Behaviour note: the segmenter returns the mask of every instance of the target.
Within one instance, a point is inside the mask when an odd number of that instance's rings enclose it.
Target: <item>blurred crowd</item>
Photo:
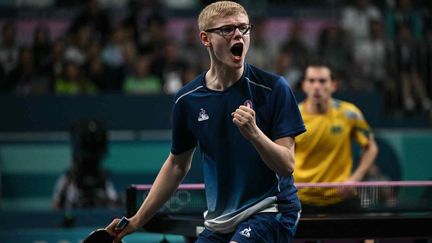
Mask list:
[[[184,28],[182,38],[172,38],[167,28],[169,18],[163,10],[168,7],[194,7],[209,1],[126,0],[113,2],[127,8],[126,14],[118,20],[112,17],[114,4],[108,12],[106,8],[108,0],[87,0],[70,20],[67,30],[58,38],[52,38],[51,30],[42,22],[33,29],[31,44],[21,44],[17,38],[17,19],[2,19],[0,50],[0,92],[21,95],[38,95],[49,94],[68,95],[118,92],[128,94],[172,94],[198,74],[206,70],[209,62],[205,48],[200,44],[196,23]],[[335,23],[327,25],[320,30],[316,40],[310,41],[302,18],[295,18],[285,39],[276,44],[270,44],[266,25],[273,14],[269,13],[251,16],[251,22],[254,26],[251,35],[251,47],[246,61],[285,76],[293,90],[297,92],[303,69],[310,58],[321,57],[331,62],[336,69],[341,91],[378,92],[385,96],[387,106],[407,112],[431,111],[432,77],[432,21],[429,1],[401,0],[374,1],[357,0],[336,4],[332,1],[317,1],[336,9]],[[67,6],[78,1],[57,1]],[[257,1],[274,4],[279,4],[284,1]]]

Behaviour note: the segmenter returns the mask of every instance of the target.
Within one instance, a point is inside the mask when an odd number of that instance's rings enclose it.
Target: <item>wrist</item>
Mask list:
[[[137,215],[135,215],[130,218],[129,219],[129,223],[135,228],[139,228],[143,226],[145,222],[136,214]]]
[[[251,135],[250,137],[250,141],[253,143],[258,143],[260,140],[262,136],[263,135],[264,135],[261,130],[257,127],[255,127],[254,131]]]

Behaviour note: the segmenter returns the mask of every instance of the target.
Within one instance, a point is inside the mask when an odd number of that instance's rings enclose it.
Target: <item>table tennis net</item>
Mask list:
[[[340,201],[341,195],[345,193],[346,197],[354,197],[358,200],[360,207],[356,208],[359,213],[370,212],[419,212],[432,211],[432,181],[369,181],[367,182],[335,183],[297,183],[298,193],[299,196],[305,204],[309,202],[327,205],[327,203],[334,203]]]
[[[305,201],[307,197],[318,198],[322,201],[334,201],[338,194],[342,190],[347,190],[357,197],[360,202],[360,207],[356,209],[358,213],[373,212],[432,212],[432,181],[377,181],[375,182],[335,183],[297,183],[298,193],[301,199]],[[179,188],[160,210],[161,213],[176,213],[180,214],[201,213],[206,210],[205,187],[203,184],[182,184]],[[127,210],[130,215],[134,214],[149,192],[151,185],[131,185],[127,191]]]

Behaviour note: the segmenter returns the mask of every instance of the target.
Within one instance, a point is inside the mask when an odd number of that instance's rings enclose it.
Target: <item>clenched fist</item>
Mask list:
[[[252,109],[244,105],[240,105],[235,111],[231,113],[231,114],[233,118],[232,120],[235,125],[239,128],[239,130],[244,137],[249,140],[255,139],[259,135],[255,117],[255,111]]]

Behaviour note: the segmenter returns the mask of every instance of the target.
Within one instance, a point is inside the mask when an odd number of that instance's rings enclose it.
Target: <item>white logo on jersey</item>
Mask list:
[[[205,110],[202,108],[201,108],[199,113],[198,120],[199,122],[204,121],[209,119],[209,117]]]
[[[249,227],[247,228],[246,228],[241,231],[240,230],[240,234],[248,238],[250,237],[251,228]]]

